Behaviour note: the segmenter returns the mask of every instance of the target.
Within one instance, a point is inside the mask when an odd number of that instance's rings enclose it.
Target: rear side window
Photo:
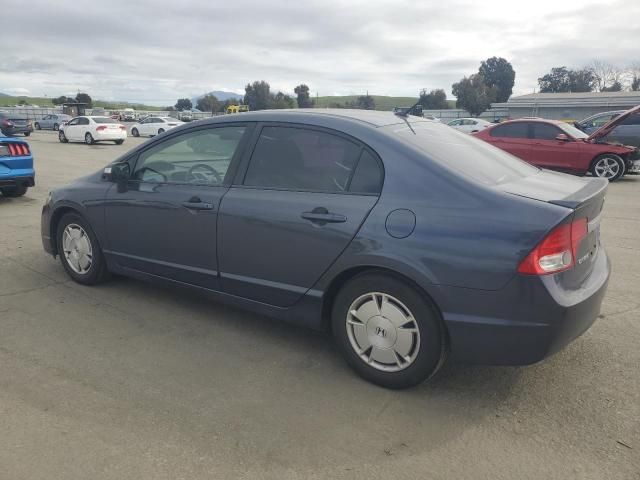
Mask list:
[[[268,188],[301,191],[345,192],[347,189],[361,151],[360,146],[342,137],[324,132],[310,129],[287,127],[263,127],[254,151],[244,181],[244,185]]]
[[[371,194],[377,194],[380,192],[382,184],[382,171],[378,161],[372,154],[365,150],[364,150],[358,163],[349,188],[349,191],[354,193]]]
[[[77,124],[80,125],[89,125],[90,123],[89,119],[85,117],[81,117],[80,119],[79,117]]]
[[[533,138],[541,140],[554,140],[561,133],[561,130],[554,126],[546,123],[542,123],[538,122],[533,124]]]
[[[528,122],[517,122],[509,124],[500,125],[491,130],[490,135],[493,137],[520,138],[528,138]]]

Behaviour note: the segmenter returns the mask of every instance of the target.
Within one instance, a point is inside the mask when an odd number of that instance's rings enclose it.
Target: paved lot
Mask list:
[[[531,479],[639,479],[640,471],[640,178],[630,178],[609,187],[602,238],[615,266],[601,319],[569,348],[541,364],[525,368],[496,368],[449,365],[430,383],[409,391],[390,392],[361,381],[347,368],[327,338],[177,292],[122,278],[91,289],[70,282],[59,263],[42,252],[39,227],[40,209],[49,189],[96,170],[144,139],[129,139],[122,146],[106,145],[59,144],[52,132],[35,132],[29,140],[36,158],[38,185],[20,199],[0,199],[0,479],[234,479],[238,478]]]

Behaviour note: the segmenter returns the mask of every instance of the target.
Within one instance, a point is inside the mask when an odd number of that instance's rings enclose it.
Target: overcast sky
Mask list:
[[[292,92],[296,84],[305,83],[321,95],[372,94],[391,95],[416,95],[421,88],[444,88],[450,96],[451,83],[477,71],[480,61],[494,55],[508,58],[516,72],[515,94],[530,93],[537,86],[537,78],[554,66],[579,67],[597,58],[623,66],[640,60],[640,2],[632,0],[577,1],[539,0],[528,2],[517,0],[426,0],[394,1],[356,0],[286,1],[232,0],[155,0],[151,1],[3,0],[0,65],[0,92],[37,96],[60,96],[85,91],[94,98],[168,105],[180,97],[191,97],[214,89],[241,92],[248,81],[264,79],[275,89]]]

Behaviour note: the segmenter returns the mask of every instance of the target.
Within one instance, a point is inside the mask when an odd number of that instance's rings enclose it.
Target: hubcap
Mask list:
[[[605,157],[598,161],[595,167],[595,172],[598,177],[606,178],[610,178],[614,177],[619,173],[620,167],[619,163],[613,158]]]
[[[89,134],[88,133],[85,137],[85,141],[88,145],[89,144],[91,143],[91,135]]]
[[[372,292],[358,297],[351,305],[347,314],[346,323],[348,338],[353,349],[363,362],[381,371],[394,372],[405,369],[414,362],[420,347],[420,334],[417,323],[410,311],[402,302],[390,295],[378,292]]]
[[[69,224],[64,229],[62,237],[62,245],[65,258],[69,266],[75,273],[82,274],[86,274],[91,267],[92,261],[92,247],[90,239],[83,228],[76,224]]]

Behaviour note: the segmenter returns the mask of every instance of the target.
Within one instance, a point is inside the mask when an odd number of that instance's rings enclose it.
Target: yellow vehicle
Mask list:
[[[227,107],[226,112],[228,114],[237,113],[248,112],[249,110],[249,106],[247,105],[231,105]]]

